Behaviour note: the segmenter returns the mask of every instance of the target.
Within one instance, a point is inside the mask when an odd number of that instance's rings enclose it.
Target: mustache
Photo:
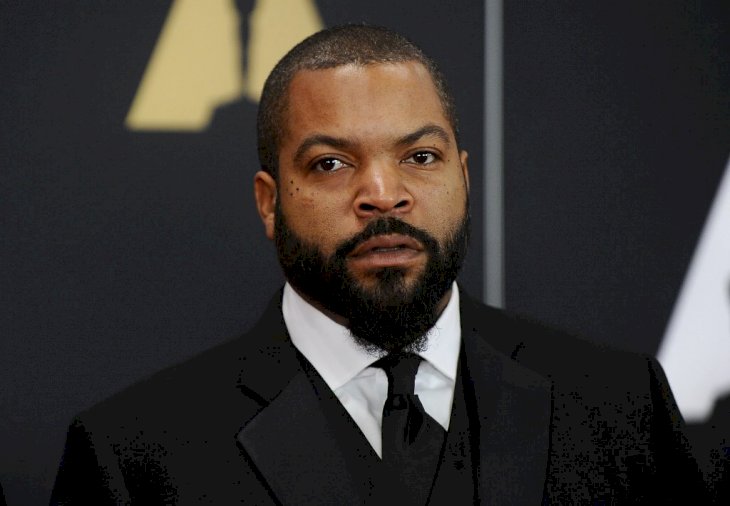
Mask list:
[[[383,217],[370,222],[363,230],[352,237],[342,242],[335,250],[334,256],[344,259],[350,253],[360,244],[375,236],[393,234],[398,234],[411,237],[420,242],[428,253],[437,253],[439,249],[438,241],[428,233],[399,219],[392,217]]]

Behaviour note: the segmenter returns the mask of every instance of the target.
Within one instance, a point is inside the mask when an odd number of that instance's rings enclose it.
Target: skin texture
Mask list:
[[[322,70],[302,70],[294,77],[289,90],[289,105],[279,155],[279,182],[263,171],[256,173],[254,184],[257,206],[268,237],[274,240],[277,208],[281,210],[291,231],[318,247],[324,257],[332,255],[340,244],[363,231],[369,222],[384,217],[393,217],[427,232],[443,246],[464,219],[468,190],[467,152],[458,150],[453,130],[445,116],[435,88],[426,69],[416,62],[360,66],[348,65]],[[377,273],[384,268],[397,268],[402,274],[406,288],[413,287],[423,271],[428,256],[419,242],[397,233],[377,236],[357,247],[348,257],[347,266],[353,278],[365,289],[374,289],[379,282]],[[450,294],[446,292],[436,309],[442,311]]]

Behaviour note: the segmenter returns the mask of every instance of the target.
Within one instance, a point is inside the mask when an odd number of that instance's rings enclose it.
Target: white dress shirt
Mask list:
[[[382,457],[381,427],[383,407],[387,396],[388,380],[384,370],[370,366],[381,357],[369,353],[355,342],[346,327],[337,323],[307,302],[287,283],[284,289],[282,307],[284,320],[294,345],[314,367],[357,424],[377,454]],[[450,300],[434,326],[428,333],[426,350],[418,354],[423,358],[415,380],[415,391],[428,414],[448,431],[460,348],[461,334],[458,287],[453,283]]]

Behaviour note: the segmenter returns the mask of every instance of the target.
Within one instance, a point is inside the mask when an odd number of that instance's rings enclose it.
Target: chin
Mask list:
[[[371,270],[360,276],[350,273],[353,280],[355,280],[360,289],[369,293],[388,291],[397,291],[403,296],[413,291],[416,286],[422,278],[424,273],[424,269],[420,268],[416,270],[397,267],[388,267]]]
[[[364,270],[356,270],[348,267],[348,273],[351,278],[357,282],[364,288],[373,288],[378,284],[386,280],[398,279],[400,283],[404,284],[409,288],[413,287],[424,275],[425,269],[425,262],[416,265],[402,266],[392,266],[372,268]]]

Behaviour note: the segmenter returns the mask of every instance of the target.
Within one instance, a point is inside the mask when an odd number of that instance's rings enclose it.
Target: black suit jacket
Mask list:
[[[71,425],[52,500],[53,504],[363,504],[357,474],[352,472],[348,450],[335,442],[330,421],[326,417],[283,324],[278,296],[254,329],[241,337],[143,381],[78,416]],[[653,359],[594,346],[476,303],[463,294],[461,311],[465,374],[477,398],[476,419],[479,464],[475,474],[481,504],[704,504],[703,487],[682,432],[683,423],[660,368]]]

